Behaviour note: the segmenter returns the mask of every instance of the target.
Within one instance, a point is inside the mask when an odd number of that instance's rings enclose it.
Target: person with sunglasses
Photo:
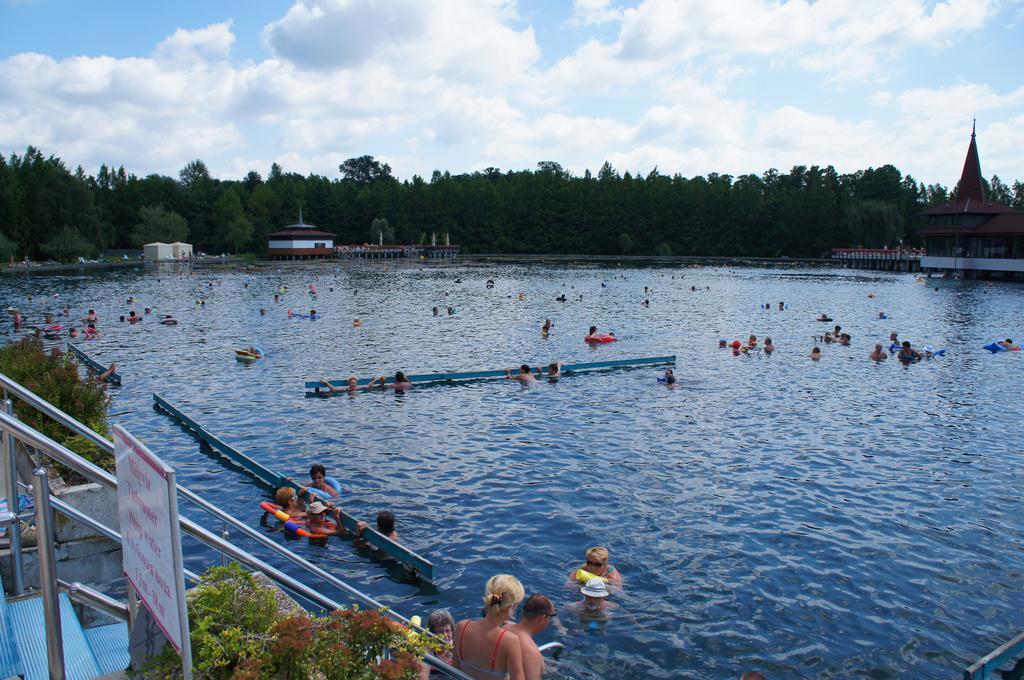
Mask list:
[[[533,594],[525,601],[519,622],[508,626],[508,630],[516,635],[519,640],[524,674],[526,680],[540,680],[544,673],[545,665],[543,656],[533,638],[547,628],[557,614],[556,608],[549,598],[541,594]]]
[[[613,566],[609,564],[609,551],[601,546],[595,546],[588,549],[585,554],[585,564],[573,569],[569,574],[569,578],[572,583],[585,582],[589,577],[580,578],[580,572],[582,571],[605,580],[611,585],[622,586],[622,577],[620,572]]]

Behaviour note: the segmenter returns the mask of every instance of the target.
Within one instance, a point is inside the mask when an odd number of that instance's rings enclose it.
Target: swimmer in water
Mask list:
[[[902,344],[901,348],[897,354],[899,361],[905,365],[919,361],[922,359],[922,355],[918,351],[913,349],[910,342],[905,340]]]
[[[178,321],[171,316],[173,315],[165,315],[165,317],[159,322],[163,325],[178,325]]]
[[[1011,338],[1006,339],[997,343],[1008,350],[1012,350],[1016,347]]]
[[[815,346],[812,350],[810,356],[813,361],[819,361],[822,355],[821,351],[819,347]]]
[[[292,487],[281,487],[275,493],[275,503],[293,519],[301,518],[305,518],[306,514],[305,509],[296,492]]]
[[[541,332],[543,337],[548,337],[549,333],[552,326],[552,323],[550,319],[546,319],[542,327]]]
[[[143,317],[136,314],[135,310],[132,310],[126,320],[130,323],[136,323],[142,321]]]
[[[98,317],[93,309],[89,309],[87,315],[81,319],[84,322],[91,323],[95,323],[98,321]]]
[[[537,382],[528,364],[521,365],[519,373],[512,374],[511,369],[506,368],[505,371],[507,379],[516,380],[524,385],[528,385]]]
[[[851,336],[846,333],[842,333],[839,337],[839,344],[843,346],[849,346],[851,341]]]
[[[677,383],[672,369],[665,369],[664,374],[662,380],[666,385],[667,387],[674,388]]]
[[[560,363],[554,362],[549,364],[548,371],[546,376],[549,380],[554,381],[558,379],[562,376]]]
[[[321,378],[321,382],[327,387],[331,393],[356,393],[360,389],[358,385],[358,378],[354,375],[350,375],[347,380],[345,387],[336,387],[330,383],[327,378]]]
[[[326,482],[327,475],[325,467],[318,463],[311,466],[309,473],[311,481],[308,486],[300,486],[298,492],[299,496],[307,494],[309,489],[316,489],[326,494],[332,498],[338,498],[341,493]],[[292,477],[286,477],[286,480],[295,483]],[[310,494],[310,498],[316,498],[317,494]]]
[[[888,354],[884,351],[882,343],[876,343],[873,351],[869,355],[869,359],[873,361],[879,362],[884,361],[888,358]]]
[[[392,541],[399,541],[399,535],[395,528],[395,515],[389,510],[384,510],[377,514],[376,523],[376,528],[377,532]],[[369,525],[362,521],[358,521],[355,542],[359,546],[364,547],[369,545],[362,537]]]
[[[324,504],[318,500],[314,500],[308,505],[306,510],[307,516],[306,528],[309,532],[325,536],[335,536],[349,533],[340,520],[340,508],[335,507],[331,504]],[[328,512],[334,517],[334,526],[330,527],[326,525]]]
[[[775,349],[773,342],[771,337],[766,337],[764,342],[763,349],[762,347],[764,353],[770,355]]]
[[[758,343],[757,339],[755,335],[751,334],[748,339],[747,344],[747,349],[756,349]]]
[[[578,582],[578,572],[582,570],[599,577],[606,578],[611,585],[622,586],[622,574],[613,566],[609,564],[610,552],[602,546],[594,546],[585,551],[585,563],[569,572],[569,582],[574,588]]]
[[[367,389],[374,387],[379,387],[383,389],[394,389],[397,391],[402,391],[411,388],[412,384],[406,377],[403,371],[396,371],[393,384],[387,384],[386,380],[386,376],[381,376],[376,378],[367,385]]]

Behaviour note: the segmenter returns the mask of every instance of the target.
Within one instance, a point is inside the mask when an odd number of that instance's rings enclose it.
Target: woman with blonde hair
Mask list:
[[[573,569],[569,575],[570,582],[574,585],[584,584],[592,577],[599,577],[611,585],[622,586],[622,575],[616,568],[609,563],[609,551],[601,546],[595,546],[588,549],[585,554],[585,564]],[[584,572],[581,577],[580,571]]]
[[[514,576],[499,573],[487,582],[484,598],[484,614],[482,619],[463,620],[456,626],[453,665],[477,680],[525,680],[519,641],[515,634],[507,635],[506,625],[525,596],[524,588]]]

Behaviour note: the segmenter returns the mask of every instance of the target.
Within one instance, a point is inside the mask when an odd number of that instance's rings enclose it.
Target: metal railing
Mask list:
[[[19,440],[103,487],[116,491],[118,482],[113,475],[15,418],[12,410],[0,409],[0,428],[10,475],[8,481],[8,498],[17,499],[17,481],[14,439]],[[185,487],[177,485],[178,494],[265,548],[343,592],[354,601],[376,609],[383,609],[388,616],[412,628],[416,628],[409,619],[315,565],[218,508]],[[287,590],[327,610],[339,609],[343,605],[183,516],[179,520],[182,529],[205,545],[223,555],[263,574]],[[1,373],[0,386],[4,393],[5,406],[10,405],[9,392],[39,411],[113,455],[113,443]],[[58,510],[120,544],[120,534],[56,499],[52,499]],[[428,654],[423,661],[447,676],[465,680],[472,680],[467,674]],[[10,530],[12,573],[21,574],[21,584],[23,589],[23,568],[21,552],[14,549],[17,522],[13,522]],[[50,500],[49,494],[45,493],[48,508]],[[44,556],[40,548],[40,564]],[[193,574],[186,574],[191,578],[198,578]]]

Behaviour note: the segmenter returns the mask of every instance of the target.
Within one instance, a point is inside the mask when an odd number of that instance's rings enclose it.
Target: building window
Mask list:
[[[314,248],[321,249],[326,248],[326,243],[314,243]]]

